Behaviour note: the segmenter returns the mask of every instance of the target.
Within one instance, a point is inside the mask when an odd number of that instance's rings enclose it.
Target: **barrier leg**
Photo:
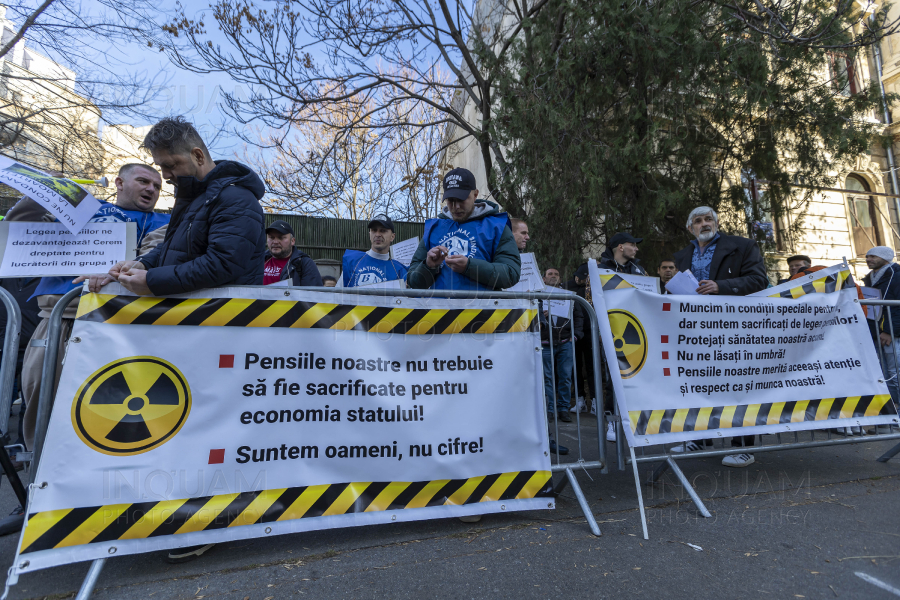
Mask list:
[[[641,484],[635,455],[633,447],[629,447],[636,489],[639,504],[639,508],[641,519],[644,540],[648,540],[649,538],[647,526],[645,509],[642,496]]]
[[[571,468],[566,468],[566,478],[572,487],[580,506],[594,536],[602,536],[599,527],[593,515],[589,505]]]
[[[91,596],[98,579],[107,559],[105,558],[100,558],[93,561],[87,574],[76,597],[76,600],[88,600]]]
[[[698,495],[686,477],[671,457],[665,459],[673,473],[679,480],[691,498],[691,499],[700,512],[702,516],[710,519],[711,515]]]
[[[660,477],[664,474],[666,470],[668,470],[669,466],[668,462],[664,461],[659,464],[659,465],[654,471],[650,477],[650,481],[654,483],[658,481]]]
[[[887,452],[877,459],[878,462],[886,462],[895,456],[900,452],[900,444],[897,444],[891,449],[887,451]]]
[[[18,475],[16,472],[11,460],[5,447],[0,444],[0,464],[7,476],[7,478],[15,493],[22,507],[26,507],[26,492]]]

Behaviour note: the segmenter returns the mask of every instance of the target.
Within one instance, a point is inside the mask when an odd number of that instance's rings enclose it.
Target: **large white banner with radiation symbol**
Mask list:
[[[553,507],[540,347],[536,306],[525,300],[460,300],[363,297],[272,288],[225,288],[166,298],[135,297],[116,284],[81,298],[27,515],[12,575],[81,560],[301,531]]]
[[[688,440],[898,422],[898,416],[884,382],[876,352],[854,288],[786,297],[682,296],[656,294],[632,287],[614,287],[603,281],[595,262],[590,260],[590,282],[603,348],[611,373],[618,408],[629,444],[642,446]]]

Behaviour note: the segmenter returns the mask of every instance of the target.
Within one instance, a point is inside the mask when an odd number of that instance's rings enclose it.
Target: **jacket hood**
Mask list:
[[[217,162],[213,170],[202,180],[198,180],[194,177],[177,177],[176,198],[182,198],[193,199],[208,191],[207,202],[214,200],[225,186],[232,185],[242,187],[253,193],[257,200],[261,199],[265,192],[265,185],[256,173],[247,166],[235,161],[223,160]]]
[[[476,200],[472,214],[469,217],[466,222],[482,219],[488,216],[495,215],[500,213],[499,205],[492,201],[482,199],[484,200]],[[444,219],[453,219],[447,207],[444,207],[438,217]]]

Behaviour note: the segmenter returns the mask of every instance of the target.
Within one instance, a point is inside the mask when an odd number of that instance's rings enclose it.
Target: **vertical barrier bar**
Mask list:
[[[3,345],[2,364],[0,364],[0,438],[4,439],[8,433],[9,415],[13,400],[12,395],[15,377],[21,324],[21,311],[13,296],[5,289],[0,286],[0,298],[7,312],[7,322]]]
[[[594,394],[595,402],[602,397],[602,386],[601,377],[602,371],[600,360],[599,320],[592,305],[585,299],[575,294],[574,299],[585,309],[590,321],[590,330],[592,350],[591,354],[594,370]],[[604,412],[601,405],[597,410],[598,443],[599,459],[604,466],[600,473],[608,474],[605,435],[606,425]]]
[[[48,426],[54,398],[58,352],[62,334],[62,316],[71,301],[77,298],[83,289],[79,287],[70,291],[64,295],[54,307],[51,313],[42,368],[41,385],[38,410],[35,429],[35,444],[32,464],[29,475],[29,483],[33,483],[42,452]]]

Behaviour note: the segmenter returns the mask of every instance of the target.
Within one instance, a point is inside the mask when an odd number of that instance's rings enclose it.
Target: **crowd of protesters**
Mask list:
[[[116,202],[103,202],[91,221],[136,223],[137,257],[116,264],[109,272],[76,278],[52,277],[3,280],[2,284],[15,298],[22,309],[23,325],[18,357],[15,395],[21,390],[23,410],[17,443],[23,448],[33,448],[41,379],[50,312],[65,294],[84,282],[93,293],[115,280],[133,294],[162,296],[227,285],[275,285],[350,288],[381,283],[418,289],[485,291],[509,289],[520,281],[523,254],[534,234],[523,219],[511,219],[492,201],[480,198],[474,175],[466,169],[454,168],[443,177],[443,209],[437,218],[426,221],[423,236],[408,267],[390,256],[395,237],[394,221],[382,213],[368,221],[370,249],[345,251],[340,276],[322,275],[313,259],[298,248],[295,230],[281,219],[266,225],[260,201],[265,191],[263,182],[249,167],[231,160],[213,161],[206,145],[192,125],[180,116],[162,120],[150,129],[143,142],[156,166],[136,163],[123,166],[115,179]],[[606,372],[596,372],[588,319],[576,301],[568,318],[551,315],[549,303],[541,302],[538,309],[548,423],[573,421],[570,412],[613,412],[611,382]],[[697,207],[689,214],[685,228],[694,237],[689,245],[656,265],[661,294],[677,272],[691,272],[698,282],[696,293],[745,296],[770,287],[762,254],[754,240],[720,233],[718,215],[709,207]],[[643,238],[621,231],[611,236],[597,266],[628,276],[649,276],[638,255]],[[891,307],[886,318],[872,322],[873,336],[883,348],[885,374],[893,397],[897,400],[900,333],[900,307]],[[900,269],[892,249],[881,246],[870,249],[865,259],[871,270],[864,284],[879,290],[883,299],[900,299]],[[558,268],[551,266],[541,273],[545,289],[565,290],[591,301],[586,262],[566,281]],[[54,218],[37,203],[25,198],[8,212],[8,221],[48,221]],[[724,466],[743,467],[753,463],[754,436],[732,437],[731,445],[744,451],[723,458]],[[808,255],[788,257],[789,276],[780,283],[817,271]],[[174,187],[175,202],[171,215],[154,211],[164,180]],[[77,309],[73,303],[64,314],[58,363],[62,361]],[[174,550],[168,556],[174,562],[196,558],[212,545]],[[700,451],[704,442],[687,442],[671,451]],[[550,451],[563,455],[569,451],[553,438],[551,426]],[[600,407],[594,393],[596,378],[600,376],[604,402]],[[615,441],[617,432],[610,418],[605,439]]]

